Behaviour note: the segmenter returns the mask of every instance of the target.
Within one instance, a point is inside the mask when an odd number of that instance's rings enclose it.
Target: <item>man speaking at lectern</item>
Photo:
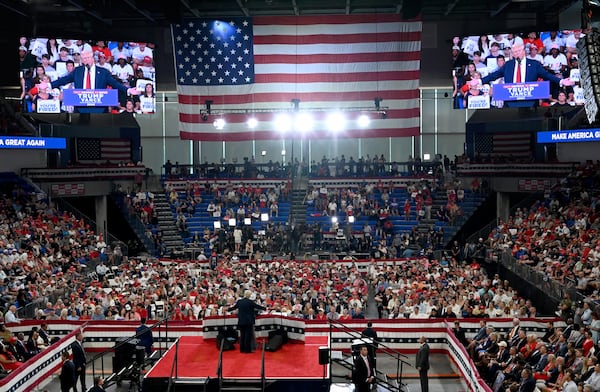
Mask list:
[[[128,87],[115,80],[109,71],[102,67],[96,66],[93,52],[88,50],[81,53],[81,66],[77,67],[70,73],[50,83],[41,83],[38,87],[43,90],[48,87],[55,88],[62,86],[66,84],[73,83],[75,89],[104,89],[108,86],[130,95],[139,95],[139,91],[134,87]],[[84,108],[79,110],[82,112]]]
[[[557,83],[560,87],[573,85],[573,81],[569,78],[562,79],[551,73],[546,70],[541,63],[536,60],[526,57],[523,44],[515,44],[511,50],[513,59],[506,62],[504,66],[482,78],[481,83],[486,84],[500,78],[504,78],[504,83],[518,83],[537,82],[539,78],[552,82]],[[505,103],[509,107],[524,107],[533,106],[536,101],[532,100],[527,100],[523,101],[511,101]]]

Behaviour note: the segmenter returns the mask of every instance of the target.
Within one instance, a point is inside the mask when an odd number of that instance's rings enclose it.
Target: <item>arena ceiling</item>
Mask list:
[[[523,21],[523,25],[535,23],[547,26],[557,25],[558,13],[573,4],[576,0],[368,0],[163,0],[0,0],[3,18],[0,29],[17,31],[21,34],[36,35],[46,33],[59,34],[63,32],[77,34],[104,33],[112,30],[131,29],[168,24],[188,17],[283,15],[314,15],[380,13],[399,13],[409,17],[421,11],[424,21],[456,21],[463,30],[468,26],[474,26],[470,30],[477,29],[482,20],[490,19]]]

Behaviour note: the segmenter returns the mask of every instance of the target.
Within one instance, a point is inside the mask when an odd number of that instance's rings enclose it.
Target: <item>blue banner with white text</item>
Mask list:
[[[550,95],[549,81],[541,81],[539,82],[517,83],[509,83],[493,85],[493,95],[495,100],[506,101],[528,100],[543,99],[548,99]]]
[[[537,143],[556,143],[579,142],[596,142],[600,141],[600,129],[597,128],[593,129],[581,129],[575,130],[555,131],[537,132]]]
[[[118,90],[114,89],[96,89],[92,90],[88,89],[65,89],[63,92],[63,101],[65,105],[79,107],[83,106],[90,107],[95,107],[118,106]]]
[[[0,136],[0,149],[66,149],[66,139],[64,138],[25,137],[17,136]]]

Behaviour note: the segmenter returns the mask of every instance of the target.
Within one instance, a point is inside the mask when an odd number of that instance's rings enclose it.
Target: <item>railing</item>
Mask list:
[[[59,299],[65,298],[65,293],[64,289],[55,290],[55,291],[45,296],[39,297],[33,300],[29,303],[17,309],[17,317],[21,319],[32,319],[36,318],[36,314],[38,309],[45,308],[47,303],[50,302],[55,303]]]
[[[487,254],[494,258],[506,268],[530,283],[556,301],[560,301],[566,292],[574,295],[572,288],[565,285],[549,277],[545,272],[537,270],[526,264],[519,263],[508,250],[494,250],[490,249]]]
[[[137,339],[149,330],[151,331],[156,330],[158,331],[158,346],[157,351],[160,353],[164,352],[168,347],[168,326],[169,316],[167,313],[167,316],[150,326],[145,330],[139,332],[119,342],[113,347],[95,355],[91,359],[87,360],[86,365],[91,363],[92,369],[92,375],[95,379],[96,375],[96,361],[100,360],[100,371],[103,377],[106,373],[104,367],[104,357],[108,354],[118,350],[118,348],[127,344],[131,344],[132,340]],[[111,378],[105,379],[105,388],[109,386],[114,382],[119,381],[119,375],[113,372]],[[165,329],[165,335],[163,340],[162,329],[163,324]],[[144,364],[137,364],[142,367]],[[177,349],[175,354],[177,356]]]
[[[396,359],[396,375],[398,378],[397,385],[390,383],[385,375],[381,378],[377,373],[374,377],[376,385],[380,385],[389,391],[396,391],[400,392],[403,390],[402,375],[404,365],[409,365],[409,363],[404,360],[408,357],[398,351],[387,346],[379,341],[374,341],[370,344],[373,346],[373,352],[382,353],[389,356],[393,359]],[[329,340],[332,341],[334,329],[343,331],[351,337],[357,339],[365,339],[361,331],[356,330],[347,326],[343,323],[329,318]],[[331,344],[330,342],[329,355],[329,364],[331,370],[332,365]],[[331,383],[332,374],[330,370],[330,379],[329,382]]]
[[[174,360],[172,365],[168,384],[167,391],[171,391],[172,386],[173,384],[173,380],[178,378],[178,356],[179,342],[179,338],[178,338],[175,343],[175,349]]]
[[[261,391],[263,392],[266,390],[266,386],[265,365],[265,359],[266,343],[263,339],[262,346],[261,369]]]
[[[123,200],[124,194],[115,192],[110,195],[120,209],[123,215],[132,228],[136,234],[138,238],[145,246],[147,251],[151,253],[155,250],[154,244],[146,235],[147,228],[141,221],[138,215],[132,212],[128,207]]]
[[[229,163],[182,164],[162,165],[162,172],[165,179],[190,178],[256,178],[257,173],[262,173],[268,178],[288,178],[292,172],[296,173],[298,163],[285,162],[255,163],[248,164],[235,162]],[[315,164],[303,167],[302,174],[310,177],[323,178],[321,168],[327,167],[326,172],[331,173],[325,177],[354,177],[358,176],[393,177],[405,173],[424,175],[433,174],[438,167],[442,167],[443,163],[439,161],[413,162],[360,162],[356,161],[343,163],[331,161],[325,163],[319,162]]]
[[[477,242],[477,238],[487,238],[492,231],[498,224],[498,219],[494,219],[478,230],[469,236],[466,241],[467,243],[472,242]],[[529,206],[543,195],[543,192],[535,192],[530,195],[515,205],[510,208],[509,213],[510,216],[514,216],[518,208],[528,207]]]
[[[563,177],[571,172],[580,162],[567,162],[565,163],[465,163],[456,165],[458,176],[486,176],[490,175],[497,176],[528,176],[551,177]]]
[[[146,171],[145,166],[116,166],[100,165],[87,167],[83,166],[62,168],[53,168],[49,169],[43,168],[25,168],[21,169],[21,176],[30,178],[35,181],[44,182],[75,181],[73,180],[86,181],[111,180],[132,180],[138,175],[145,175]]]
[[[223,379],[224,381],[223,372],[223,358],[224,344],[226,339],[222,339],[220,343],[219,356],[216,372],[218,379],[218,390],[221,391],[223,387]],[[261,391],[264,392],[266,389],[266,381],[265,362],[266,342],[264,341],[262,342],[261,365],[261,375],[260,373],[261,381]]]
[[[219,388],[219,392],[222,388],[223,382],[223,374],[222,370],[223,366],[223,351],[225,340],[226,339],[222,339],[220,343],[220,347],[219,356],[216,373],[217,373]]]

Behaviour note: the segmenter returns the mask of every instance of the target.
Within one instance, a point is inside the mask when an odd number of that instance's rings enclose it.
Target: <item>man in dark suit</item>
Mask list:
[[[536,82],[539,78],[556,83],[560,86],[572,86],[573,82],[568,78],[562,79],[548,72],[539,61],[530,58],[526,58],[523,44],[515,44],[511,49],[513,59],[506,62],[504,66],[486,76],[481,81],[483,85],[500,78],[504,78],[504,83]],[[524,107],[533,106],[536,100],[526,100],[522,101],[515,101],[507,102],[507,106],[512,107]]]
[[[266,308],[257,304],[250,299],[252,293],[249,289],[244,292],[244,298],[238,300],[232,307],[228,308],[228,311],[238,310],[238,327],[240,331],[240,353],[252,353],[254,334],[253,330],[255,322],[255,310],[266,310]]]
[[[108,85],[126,94],[134,95],[138,95],[139,91],[134,87],[130,88],[122,84],[114,78],[108,70],[102,67],[96,66],[94,59],[94,55],[92,51],[85,51],[81,53],[81,61],[82,65],[77,67],[71,72],[64,76],[50,83],[49,85],[42,83],[38,86],[41,90],[48,87],[55,88],[71,83],[73,83],[75,89],[105,89]],[[100,109],[98,108],[81,108],[79,112],[99,112],[101,111],[85,110],[83,109]]]
[[[75,389],[76,381],[77,376],[74,363],[69,359],[69,351],[62,351],[61,358],[63,362],[61,369],[60,377],[61,392],[69,392],[73,389]]]
[[[468,343],[466,338],[465,329],[460,326],[460,321],[456,320],[455,319],[454,324],[453,332],[455,336],[462,345],[466,347]]]
[[[423,336],[418,340],[421,345],[417,353],[416,358],[416,364],[415,366],[419,372],[421,388],[421,392],[428,392],[428,371],[430,366],[429,359],[429,355],[430,349],[425,336]]]
[[[357,392],[369,392],[375,380],[375,368],[373,364],[373,359],[369,355],[368,346],[364,345],[360,349],[360,354],[354,358],[354,366],[352,376],[352,380],[355,386]]]
[[[366,328],[360,333],[363,338],[370,338],[373,343],[368,345],[369,356],[373,359],[374,366],[376,366],[376,352],[378,345],[377,341],[378,337],[377,333],[374,329],[371,321],[369,321]]]
[[[20,331],[17,335],[17,342],[15,343],[16,349],[18,356],[22,357],[25,361],[34,356],[35,356],[35,353],[30,353],[28,349],[24,338],[24,334]]]
[[[136,335],[139,340],[139,345],[144,347],[145,351],[148,356],[152,354],[153,336],[152,331],[146,324],[146,319],[141,317],[141,325],[136,328]]]
[[[42,339],[44,341],[44,345],[49,346],[51,343],[51,341],[48,330],[48,324],[45,322],[40,325],[40,329],[38,331],[39,335]]]
[[[75,366],[76,375],[76,379],[79,378],[81,386],[83,392],[87,391],[85,376],[86,354],[83,345],[83,341],[84,337],[82,332],[78,332],[76,336],[76,340],[71,346],[73,354],[73,362]],[[76,392],[76,382],[72,389]]]

